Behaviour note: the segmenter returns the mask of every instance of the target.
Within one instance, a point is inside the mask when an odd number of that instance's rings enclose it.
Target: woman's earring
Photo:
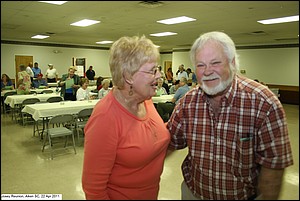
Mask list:
[[[131,84],[130,87],[129,96],[132,96],[133,94],[133,88]]]

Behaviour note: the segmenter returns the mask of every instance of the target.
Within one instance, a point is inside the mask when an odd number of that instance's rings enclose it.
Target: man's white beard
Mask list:
[[[227,80],[223,81],[222,81],[215,87],[208,87],[203,81],[204,80],[210,79],[213,78],[219,78],[221,80],[221,77],[219,75],[215,75],[207,77],[203,77],[201,81],[202,81],[202,82],[201,87],[204,92],[209,95],[215,95],[225,90],[232,82],[234,73],[231,70],[230,75],[230,76]]]

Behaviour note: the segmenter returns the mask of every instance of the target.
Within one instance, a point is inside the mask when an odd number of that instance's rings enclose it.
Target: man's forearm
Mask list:
[[[261,169],[258,182],[258,195],[257,199],[260,200],[276,200],[278,199],[281,188],[282,181],[283,177],[284,169],[273,169],[262,167],[261,168]]]

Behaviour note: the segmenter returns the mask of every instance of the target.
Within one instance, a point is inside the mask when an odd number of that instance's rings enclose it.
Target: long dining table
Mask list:
[[[22,102],[26,99],[31,98],[37,98],[42,102],[46,102],[48,98],[53,97],[58,97],[61,95],[58,93],[50,93],[48,94],[37,94],[19,95],[15,95],[7,96],[4,102],[4,103],[8,105],[12,108],[16,108],[14,107],[23,103]]]
[[[25,112],[32,115],[33,119],[37,121],[41,118],[46,118],[61,114],[78,114],[79,111],[85,108],[93,108],[97,104],[100,99],[96,99],[94,100],[73,101],[66,101],[50,103],[35,104],[27,105],[22,109],[22,112]]]

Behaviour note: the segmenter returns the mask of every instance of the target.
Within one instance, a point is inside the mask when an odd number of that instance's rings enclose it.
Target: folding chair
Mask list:
[[[65,114],[63,115],[58,115],[54,116],[48,121],[46,131],[46,135],[44,139],[43,147],[42,148],[42,152],[44,152],[44,150],[46,143],[48,137],[49,146],[51,151],[51,159],[53,159],[53,138],[56,138],[65,137],[65,141],[64,148],[66,148],[68,140],[68,136],[72,136],[73,148],[76,155],[74,133],[72,129],[67,128],[68,125],[73,124],[74,124],[74,116],[70,114]]]
[[[75,130],[77,134],[78,140],[79,143],[79,134],[78,129],[81,129],[83,133],[84,129],[84,128],[88,120],[92,113],[93,109],[94,108],[86,108],[79,111],[79,112],[75,117]]]
[[[22,111],[23,108],[27,105],[34,104],[38,102],[39,102],[41,101],[37,98],[26,98],[28,99],[23,100],[21,105],[19,107],[19,111],[21,115],[22,124],[24,127],[26,123],[29,122],[34,122],[34,121],[31,115],[27,113],[23,112]],[[25,118],[26,116],[26,120]]]

